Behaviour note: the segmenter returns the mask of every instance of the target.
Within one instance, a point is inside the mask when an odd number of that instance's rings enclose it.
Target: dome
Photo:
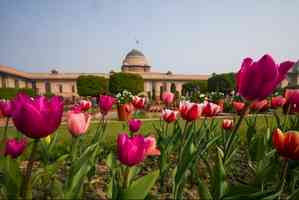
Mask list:
[[[132,49],[125,57],[123,61],[122,62],[122,71],[143,72],[148,72],[150,71],[150,67],[146,58],[142,52],[138,50],[134,49]]]
[[[143,53],[138,50],[134,49],[132,50],[126,55],[124,60],[123,61],[123,65],[128,66],[148,66],[148,62],[146,58]]]

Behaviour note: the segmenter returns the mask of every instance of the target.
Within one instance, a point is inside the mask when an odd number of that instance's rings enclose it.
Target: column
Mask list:
[[[160,92],[161,82],[155,82],[155,100],[158,102],[160,102]]]
[[[182,83],[178,82],[176,84],[175,82],[176,90],[181,97],[182,86]]]
[[[166,82],[166,91],[169,92],[171,91],[171,82]]]

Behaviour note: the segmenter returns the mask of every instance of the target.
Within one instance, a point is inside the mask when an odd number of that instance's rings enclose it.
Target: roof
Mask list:
[[[138,56],[145,57],[143,53],[140,51],[136,49],[132,49],[126,56],[126,57],[133,56]]]

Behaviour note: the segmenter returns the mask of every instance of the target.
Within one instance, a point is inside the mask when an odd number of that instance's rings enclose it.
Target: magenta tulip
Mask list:
[[[99,104],[100,110],[102,114],[103,115],[107,115],[107,113],[111,110],[113,105],[116,101],[114,97],[106,95],[101,95],[99,98]]]
[[[117,144],[117,148],[118,158],[121,163],[128,166],[132,166],[136,165],[140,163],[145,159],[147,146],[145,139],[142,135],[136,135],[131,138],[125,133],[118,135]]]
[[[68,129],[70,133],[74,136],[78,136],[83,134],[86,133],[86,132],[89,127],[91,120],[91,115],[87,113],[73,111],[69,111],[68,113],[67,120]]]
[[[142,124],[142,121],[138,119],[132,119],[128,122],[129,128],[129,130],[133,133],[137,132],[137,130],[138,132]]]
[[[21,132],[25,135],[31,138],[41,138],[46,137],[54,132],[59,126],[61,122],[63,111],[63,100],[61,97],[55,96],[49,100],[43,96],[35,97],[37,98],[32,98],[25,94],[18,94],[12,102],[14,110],[12,114],[12,118],[15,126],[16,126],[17,130]]]
[[[8,100],[8,101],[1,100],[0,103],[0,114],[1,112],[3,116],[7,117],[11,117],[11,116],[13,109],[11,101]]]
[[[171,92],[164,92],[162,95],[162,99],[163,101],[166,105],[170,105],[174,100],[175,95]]]
[[[10,139],[6,140],[5,151],[5,156],[9,155],[13,158],[16,158],[22,154],[25,149],[27,144],[27,140],[24,138],[23,138],[19,140],[15,139]]]
[[[287,73],[291,68],[294,64],[294,62],[288,61],[282,63],[278,66],[274,61],[270,55],[264,55],[261,59],[255,62],[250,58],[245,58],[238,73],[236,74],[237,91],[241,96],[247,100],[262,100],[272,93],[280,83],[285,77]]]

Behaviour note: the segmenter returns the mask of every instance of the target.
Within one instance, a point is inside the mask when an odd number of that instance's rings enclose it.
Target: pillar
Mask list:
[[[166,91],[169,92],[171,91],[171,82],[166,82]]]
[[[182,87],[182,83],[178,82],[176,84],[175,82],[176,90],[181,97]]]
[[[160,83],[162,82],[155,82],[155,99],[158,103],[160,100],[160,88],[162,84]]]

